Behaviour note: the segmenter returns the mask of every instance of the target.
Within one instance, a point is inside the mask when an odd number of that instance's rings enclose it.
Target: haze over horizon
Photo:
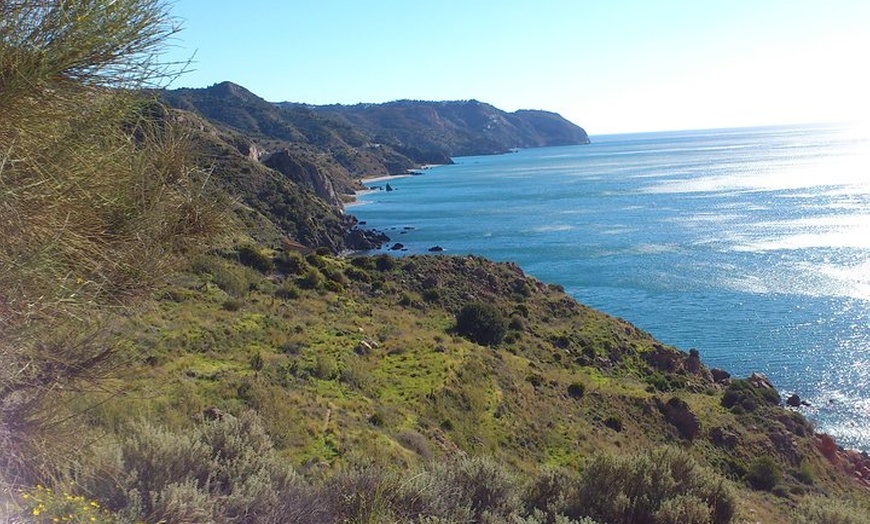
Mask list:
[[[464,2],[453,0],[413,3],[390,0],[369,2],[300,0],[289,3],[274,0],[216,3],[203,0],[176,0],[171,10],[185,25],[166,60],[194,59],[191,70],[169,87],[205,87],[228,79],[269,100],[324,104],[377,103],[400,99],[437,100],[478,99],[504,110],[541,109],[558,112],[593,135],[626,132],[851,121],[870,123],[870,80],[862,68],[870,42],[870,2],[843,0],[824,2],[770,0],[762,2],[743,0],[713,3],[676,0],[652,3],[635,0],[601,3],[560,0],[531,4],[520,0]]]

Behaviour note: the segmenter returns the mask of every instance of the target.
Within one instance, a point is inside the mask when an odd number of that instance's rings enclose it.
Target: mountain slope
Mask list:
[[[490,105],[475,101],[442,102],[401,101],[382,104],[372,104],[315,106],[286,102],[274,104],[266,101],[240,86],[226,81],[204,89],[182,89],[162,91],[159,95],[174,107],[196,112],[211,120],[258,137],[306,146],[329,155],[353,177],[404,172],[408,168],[430,163],[449,163],[452,156],[504,153],[513,148],[589,143],[584,130],[554,113],[539,111],[521,111],[506,113]]]

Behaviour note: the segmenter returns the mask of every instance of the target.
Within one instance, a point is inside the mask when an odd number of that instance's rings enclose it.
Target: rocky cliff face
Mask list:
[[[269,155],[262,160],[263,164],[289,177],[293,182],[312,188],[316,195],[332,205],[341,206],[342,204],[331,180],[321,172],[317,165],[312,162],[301,160],[295,156],[287,149],[282,149]]]

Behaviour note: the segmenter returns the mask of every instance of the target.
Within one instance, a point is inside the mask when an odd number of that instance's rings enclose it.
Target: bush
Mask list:
[[[396,263],[394,258],[386,254],[382,254],[375,257],[375,266],[377,270],[382,271],[389,271],[394,268]]]
[[[237,247],[236,251],[239,262],[244,265],[263,273],[271,272],[275,269],[275,265],[270,254],[265,249],[249,244],[244,244]]]
[[[323,275],[317,268],[310,267],[298,281],[298,285],[304,289],[310,289],[314,290],[321,289],[325,286],[326,279]]]
[[[68,460],[75,461],[79,439],[61,437],[58,420],[75,420],[75,414],[58,412],[72,408],[67,391],[104,389],[105,384],[97,384],[113,366],[107,363],[118,343],[107,333],[119,306],[134,307],[142,295],[152,291],[185,260],[193,258],[224,223],[221,198],[210,192],[206,174],[195,169],[187,133],[173,122],[162,107],[137,95],[138,88],[158,85],[171,77],[171,64],[159,63],[166,39],[178,30],[161,0],[19,0],[0,3],[0,185],[0,288],[4,293],[0,324],[0,353],[4,364],[0,370],[0,436],[0,477],[21,480],[52,475]]]
[[[754,489],[759,490],[771,491],[782,481],[782,472],[780,467],[772,457],[768,456],[759,456],[750,463],[746,475],[746,479]]]
[[[308,268],[308,264],[302,254],[297,251],[287,251],[279,254],[274,263],[278,269],[286,274],[300,274]]]
[[[627,524],[639,522],[709,522],[720,524],[731,522],[736,508],[736,498],[723,479],[700,467],[686,452],[670,448],[664,448],[648,454],[625,458],[602,455],[595,457],[585,468],[567,496],[564,511],[565,515],[571,518],[589,517],[599,521],[615,524]]]
[[[568,395],[573,398],[578,399],[583,397],[585,393],[585,385],[580,382],[574,382],[568,386],[567,391]]]
[[[456,316],[456,333],[472,341],[482,345],[493,346],[502,341],[506,333],[507,327],[506,319],[496,307],[490,304],[481,302],[474,302],[464,306]]]
[[[117,446],[105,448],[102,460],[92,460],[77,475],[77,485],[108,505],[111,510],[122,513],[130,521],[198,522],[203,521],[236,522],[272,522],[283,521],[282,513],[291,502],[303,508],[312,508],[314,503],[308,496],[305,485],[277,454],[257,415],[247,411],[238,417],[222,413],[214,420],[203,422],[183,432],[174,432],[143,422],[133,425],[128,434]]]
[[[792,516],[793,524],[870,524],[870,515],[850,501],[818,498],[810,498],[800,504]]]

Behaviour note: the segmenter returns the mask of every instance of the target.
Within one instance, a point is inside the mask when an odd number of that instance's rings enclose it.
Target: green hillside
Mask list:
[[[230,127],[189,111],[163,107],[149,92],[167,73],[154,54],[175,29],[159,0],[91,0],[84,2],[4,2],[0,12],[0,261],[0,522],[439,523],[863,523],[870,512],[868,457],[841,449],[794,410],[784,407],[775,389],[761,376],[738,379],[705,367],[698,352],[683,353],[625,322],[579,304],[557,285],[538,282],[516,266],[472,257],[340,256],[353,222],[330,197],[355,177],[340,159],[290,135],[280,140],[243,128],[252,123],[241,113]],[[349,126],[326,133],[347,143],[357,133]],[[553,123],[549,113],[534,113],[536,130]],[[316,129],[331,130],[332,119],[316,116]],[[256,152],[270,143],[281,145],[267,157]]]

